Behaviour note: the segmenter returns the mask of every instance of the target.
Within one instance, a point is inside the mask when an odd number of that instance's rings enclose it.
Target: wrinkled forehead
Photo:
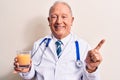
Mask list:
[[[71,15],[72,15],[72,13],[71,9],[68,4],[58,3],[55,4],[50,8],[49,13],[49,17],[51,14],[52,13],[56,11],[66,12]]]

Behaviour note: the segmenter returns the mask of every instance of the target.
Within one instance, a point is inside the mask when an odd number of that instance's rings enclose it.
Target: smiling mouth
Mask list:
[[[65,26],[55,26],[55,29],[59,29],[58,30],[63,28]]]

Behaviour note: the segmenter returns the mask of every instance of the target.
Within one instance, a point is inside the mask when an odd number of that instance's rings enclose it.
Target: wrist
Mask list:
[[[94,70],[95,72],[98,67],[94,67],[90,68],[91,67],[86,66],[86,70],[90,73],[94,72]]]

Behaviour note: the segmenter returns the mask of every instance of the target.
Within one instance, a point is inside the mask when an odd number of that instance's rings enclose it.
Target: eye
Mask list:
[[[57,16],[56,15],[52,15],[51,18],[57,18]]]
[[[62,16],[63,19],[67,18],[67,16]]]

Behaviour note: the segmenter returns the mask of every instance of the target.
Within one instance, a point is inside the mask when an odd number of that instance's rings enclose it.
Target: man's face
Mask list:
[[[58,4],[54,6],[50,12],[50,14],[48,18],[50,28],[53,34],[56,38],[61,39],[67,36],[70,32],[72,24],[74,18],[73,18],[69,9],[66,5],[62,4]]]

